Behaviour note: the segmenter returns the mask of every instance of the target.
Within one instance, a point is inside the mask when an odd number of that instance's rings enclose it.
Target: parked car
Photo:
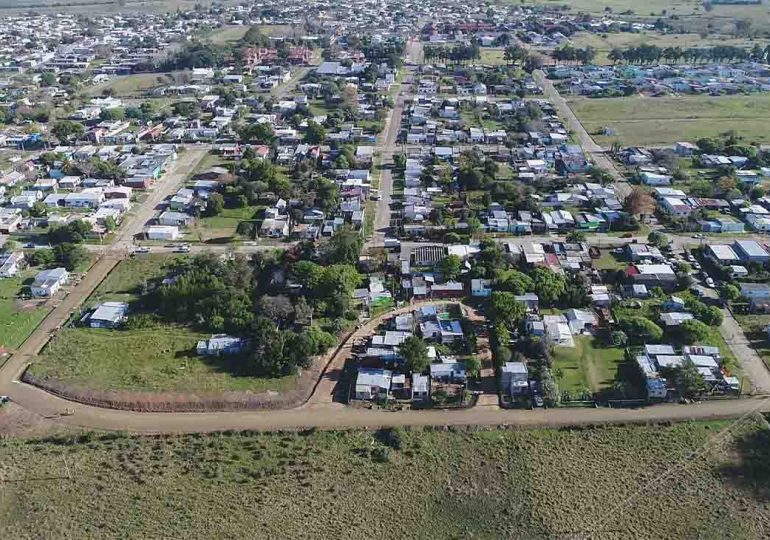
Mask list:
[[[714,281],[711,277],[707,277],[705,281],[706,286],[713,288],[715,287],[715,283]]]

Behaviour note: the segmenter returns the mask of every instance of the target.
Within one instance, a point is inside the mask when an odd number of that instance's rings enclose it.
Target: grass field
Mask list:
[[[708,36],[704,39],[697,33],[679,34],[664,34],[657,32],[648,32],[632,33],[626,32],[599,34],[587,32],[579,32],[570,37],[570,41],[577,47],[591,46],[598,52],[595,60],[596,64],[608,64],[612,63],[606,56],[613,48],[618,47],[622,49],[646,44],[661,47],[700,47],[718,45],[725,45],[751,48],[758,43],[764,47],[767,40],[751,40],[743,38],[734,38],[723,36]]]
[[[260,215],[265,206],[248,206],[240,208],[225,208],[220,215],[211,217],[203,217],[198,220],[193,230],[193,239],[205,242],[214,241],[225,238],[231,238],[236,236],[237,227],[242,221],[257,219]]]
[[[296,378],[267,379],[247,376],[245,361],[238,358],[226,358],[208,359],[197,356],[195,349],[196,342],[209,336],[181,327],[165,325],[142,330],[112,330],[81,328],[64,328],[47,346],[31,367],[31,374],[38,376],[46,376],[82,389],[109,390],[195,392],[214,394],[230,391],[247,391],[260,392],[269,390],[280,391],[292,388]]]
[[[163,276],[165,267],[173,261],[175,257],[162,254],[142,254],[120,262],[108,275],[87,300],[86,305],[88,306],[106,301],[118,301],[131,302],[137,299],[144,283]]]
[[[700,96],[651,98],[635,96],[623,98],[594,99],[582,98],[569,99],[569,104],[586,129],[599,143],[608,145],[617,140],[624,145],[655,145],[670,144],[679,141],[694,141],[702,137],[714,136],[729,130],[735,130],[748,141],[770,142],[770,131],[766,130],[770,118],[770,94],[757,94],[749,96],[704,97]],[[610,127],[616,132],[614,136],[595,135],[604,127]]]
[[[506,64],[504,57],[504,48],[481,48],[480,52],[481,56],[480,63],[486,65],[493,65],[493,66]]]
[[[624,349],[602,347],[592,336],[575,336],[575,348],[561,347],[555,347],[553,358],[553,368],[557,376],[557,381],[560,391],[579,392],[587,389],[594,394],[611,387],[615,379],[619,366],[624,360]]]
[[[134,438],[118,434],[55,437],[48,440],[6,440],[0,444],[0,454],[5,482],[0,493],[0,533],[6,538],[42,538],[55,529],[57,537],[146,538],[357,538],[595,538],[716,538],[751,539],[763,537],[770,523],[770,510],[767,505],[770,431],[760,417],[748,417],[736,425],[723,443],[707,444],[732,425],[728,422],[683,423],[671,426],[640,426],[550,430],[440,430],[321,432],[254,434],[247,433]]]
[[[0,0],[0,10],[5,13],[27,12],[31,11],[47,13],[53,11],[60,13],[77,13],[91,15],[133,11],[162,13],[178,10],[193,10],[197,4],[208,8],[215,0],[126,0],[122,2],[115,0]],[[233,4],[236,0],[218,0],[217,4]]]
[[[32,281],[37,270],[30,269],[23,272],[17,277],[4,279],[0,279],[0,348],[16,348],[20,346],[43,319],[49,313],[50,309],[42,305],[37,301],[31,302],[27,305],[21,304],[16,298],[25,283]]]

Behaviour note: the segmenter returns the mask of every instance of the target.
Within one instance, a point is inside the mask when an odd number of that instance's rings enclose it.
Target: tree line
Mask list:
[[[608,54],[608,58],[615,64],[621,62],[632,64],[654,64],[663,61],[674,63],[682,62],[686,63],[733,62],[753,61],[764,62],[770,57],[770,46],[762,47],[756,44],[751,50],[741,47],[725,45],[719,45],[711,47],[660,47],[656,45],[645,44],[640,46],[625,48],[613,48]]]

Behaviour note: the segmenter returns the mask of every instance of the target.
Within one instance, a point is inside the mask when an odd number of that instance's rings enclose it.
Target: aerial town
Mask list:
[[[571,425],[732,418],[770,409],[761,399],[770,392],[770,50],[770,25],[750,18],[709,18],[732,8],[719,1],[696,3],[694,15],[680,16],[688,1],[651,15],[615,7],[573,9],[541,2],[357,1],[354,7],[317,0],[193,3],[147,11],[121,1],[105,11],[0,8],[0,399],[9,415],[33,414],[82,428],[149,433],[234,430],[333,429],[443,425]],[[750,14],[754,1],[736,7]]]

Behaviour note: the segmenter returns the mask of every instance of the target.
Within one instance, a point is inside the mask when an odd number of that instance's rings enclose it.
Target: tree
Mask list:
[[[626,211],[633,215],[651,214],[654,212],[656,205],[655,200],[643,189],[637,186],[633,188],[632,192],[627,196],[623,202],[624,207]]]
[[[37,218],[43,217],[47,215],[47,206],[41,201],[35,201],[29,211],[30,216]]]
[[[558,386],[549,369],[545,368],[543,371],[540,382],[541,390],[543,394],[543,398],[546,404],[552,406],[558,404],[561,398],[559,393]]]
[[[566,241],[572,243],[578,243],[586,241],[586,237],[585,233],[581,231],[573,230],[568,233],[566,237]]]
[[[679,327],[679,331],[682,338],[686,343],[691,344],[708,341],[710,337],[710,330],[706,324],[698,320],[688,320],[681,323]]]
[[[211,193],[206,202],[205,215],[210,217],[219,215],[223,211],[224,207],[224,197],[219,193]]]
[[[663,371],[663,375],[669,380],[671,380],[681,395],[686,397],[690,397],[702,391],[705,387],[702,375],[698,371],[694,363],[690,361],[686,361],[682,366]]]
[[[260,298],[257,305],[258,311],[262,313],[266,316],[276,321],[289,319],[294,313],[294,307],[288,296],[282,295],[273,296],[265,295]]]
[[[343,226],[331,237],[326,247],[325,254],[327,260],[332,263],[345,263],[354,265],[358,264],[361,251],[363,247],[363,240],[359,232],[348,226]]]
[[[656,324],[652,321],[644,317],[638,316],[634,316],[619,320],[619,325],[629,338],[635,341],[642,342],[659,342],[663,336],[663,330]]]
[[[556,303],[565,291],[566,286],[566,282],[563,276],[543,267],[536,267],[530,275],[534,284],[534,291],[545,305],[552,305]]]
[[[734,301],[739,299],[741,295],[740,290],[737,286],[730,284],[726,284],[722,289],[722,294],[724,298],[730,301]]]
[[[611,344],[615,347],[624,347],[628,342],[628,337],[623,331],[617,330],[610,333],[610,340]]]
[[[472,355],[464,361],[465,365],[466,371],[469,377],[476,378],[480,376],[482,365],[480,360],[477,355]]]
[[[446,281],[452,281],[458,278],[460,275],[462,264],[461,258],[457,255],[451,254],[438,263],[438,268]]]
[[[326,129],[321,125],[311,120],[308,124],[305,135],[305,141],[309,144],[323,144],[325,141],[327,136]]]
[[[86,131],[84,126],[78,122],[66,120],[62,120],[55,123],[51,130],[52,134],[61,140],[79,139],[83,137]]]
[[[523,303],[517,301],[514,294],[506,291],[494,291],[491,296],[491,317],[495,323],[511,327],[519,325],[524,319],[526,315],[526,309]]]
[[[29,265],[34,266],[51,266],[56,260],[56,256],[52,249],[45,248],[41,249],[36,249],[27,253],[25,257]]]
[[[42,86],[53,86],[56,82],[56,75],[51,72],[44,72],[41,76],[40,81]]]
[[[275,140],[275,132],[273,128],[269,123],[265,122],[266,123],[255,123],[241,127],[238,131],[240,138],[245,142],[269,145]]]
[[[82,220],[76,220],[63,226],[51,228],[48,233],[48,239],[51,244],[70,243],[76,244],[81,243],[85,240],[85,236],[93,229],[90,223]]]
[[[669,239],[662,233],[658,231],[651,231],[648,236],[647,241],[651,244],[658,247],[662,247],[669,244]]]
[[[534,282],[527,274],[514,270],[508,270],[504,271],[498,272],[497,283],[498,288],[502,290],[509,291],[517,295],[521,295],[534,290]]]
[[[71,271],[89,260],[89,255],[87,251],[80,246],[69,243],[63,243],[53,247],[53,252],[57,262],[63,266],[68,270]]]
[[[413,335],[406,338],[397,348],[397,352],[405,360],[405,368],[412,373],[421,373],[427,369],[430,364],[430,360],[426,343],[422,338]]]

